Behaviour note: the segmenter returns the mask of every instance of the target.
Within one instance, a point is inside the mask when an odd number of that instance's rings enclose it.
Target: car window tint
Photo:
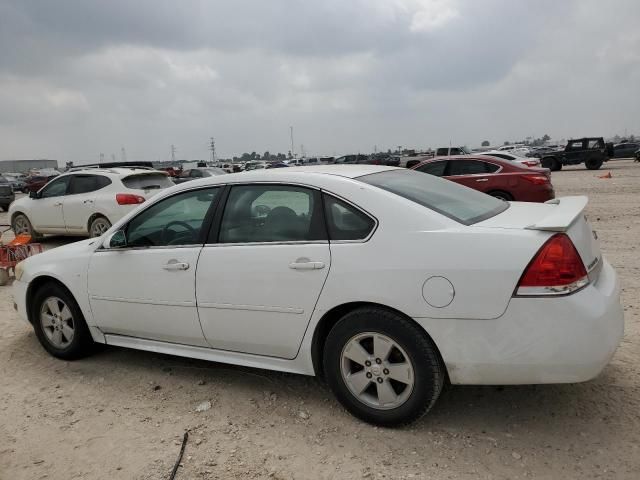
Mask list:
[[[246,243],[269,242],[310,241],[326,239],[319,200],[319,195],[317,191],[301,187],[265,185],[232,186],[225,208],[220,228],[219,239],[220,243]]]
[[[373,229],[375,225],[375,221],[367,215],[354,207],[329,195],[323,195],[329,239],[333,241],[346,240],[358,240],[365,239]]]
[[[61,178],[53,180],[42,189],[41,194],[41,198],[47,198],[65,195],[69,181],[69,175]]]
[[[190,175],[192,177],[199,178],[197,177],[202,177],[203,175],[202,171],[196,169],[192,169],[194,170],[191,170]]]
[[[96,191],[112,183],[111,180],[107,177],[96,175],[73,175],[70,180],[69,190],[69,194],[78,194]]]
[[[481,174],[488,173],[487,163],[482,161],[474,160],[453,160],[449,162],[449,169],[447,175],[449,176],[464,175]]]
[[[486,162],[481,162],[484,164],[485,170],[488,173],[493,173],[499,170],[500,168],[501,167],[497,165],[492,163]]]
[[[446,216],[461,223],[468,225],[490,218],[509,208],[509,202],[505,202],[485,194],[450,181],[430,175],[426,175],[410,170],[390,170],[382,172],[363,176],[356,178],[363,182],[393,193]]]
[[[145,210],[130,221],[126,229],[127,240],[128,246],[138,247],[151,246],[168,246],[191,245],[201,243],[200,233],[205,218],[220,189],[217,187],[190,191],[178,194],[162,200]]]
[[[427,163],[415,169],[421,172],[426,173],[437,176],[442,176],[444,175],[447,162],[445,161],[440,161],[434,162]]]
[[[145,174],[136,174],[125,177],[121,181],[126,188],[133,189],[147,190],[152,189],[160,189],[167,188],[174,185],[169,176],[163,173],[147,173]]]

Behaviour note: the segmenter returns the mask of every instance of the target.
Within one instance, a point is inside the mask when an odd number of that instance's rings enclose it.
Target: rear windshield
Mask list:
[[[122,182],[127,188],[144,190],[153,189],[160,189],[167,188],[174,185],[167,175],[160,173],[146,173],[144,174],[140,174],[128,176],[122,179]]]
[[[470,225],[490,218],[507,209],[509,204],[488,195],[443,179],[425,173],[408,170],[391,170],[359,177],[358,180],[398,195],[444,215],[465,225]]]

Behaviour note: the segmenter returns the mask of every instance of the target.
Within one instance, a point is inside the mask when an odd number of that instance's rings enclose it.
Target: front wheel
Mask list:
[[[325,344],[323,362],[327,382],[341,404],[353,415],[367,422],[383,426],[397,426],[410,423],[424,415],[434,404],[441,392],[445,377],[445,369],[436,347],[423,330],[400,314],[379,308],[365,307],[353,311],[344,316],[330,331]]]
[[[16,236],[21,235],[29,235],[33,240],[37,240],[42,239],[42,235],[35,231],[32,225],[26,215],[19,213],[14,216],[12,220],[12,229]]]
[[[73,297],[67,290],[57,283],[47,283],[36,292],[32,303],[31,320],[37,337],[42,346],[52,355],[61,359],[70,360],[81,358],[89,354],[94,343],[81,311]]]
[[[506,192],[502,191],[492,191],[487,193],[492,197],[505,201],[513,201],[513,196],[510,194]]]
[[[600,169],[603,163],[604,162],[600,159],[589,159],[585,161],[585,165],[587,169],[592,170],[596,170]]]

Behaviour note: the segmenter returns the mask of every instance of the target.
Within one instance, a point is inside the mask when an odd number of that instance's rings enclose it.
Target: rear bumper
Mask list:
[[[432,337],[439,349],[446,364],[451,382],[455,384],[493,385],[516,384],[570,383],[587,381],[597,376],[609,362],[622,338],[624,327],[624,315],[619,299],[620,288],[616,272],[606,260],[597,282],[572,295],[558,298],[512,298],[506,312],[499,318],[491,320],[416,319]]]

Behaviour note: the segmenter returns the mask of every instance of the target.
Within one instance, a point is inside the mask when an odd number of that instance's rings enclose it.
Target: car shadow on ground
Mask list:
[[[311,377],[236,366],[155,353],[107,346],[99,348],[94,355],[79,361],[65,362],[49,356],[38,343],[33,332],[15,336],[4,350],[11,352],[9,361],[15,369],[23,370],[24,379],[42,375],[53,384],[59,383],[96,382],[100,376],[102,390],[112,388],[114,396],[123,390],[118,374],[126,372],[142,385],[178,382],[183,386],[206,384],[213,391],[221,393],[221,406],[228,401],[227,408],[232,412],[236,401],[262,396],[265,391],[277,392],[278,396],[292,402],[303,401],[309,411],[327,409],[314,414],[335,418],[336,423],[360,423],[339,406],[322,380]],[[580,384],[510,386],[446,386],[440,398],[430,413],[408,428],[414,432],[440,429],[463,432],[467,430],[509,431],[513,427],[525,427],[530,432],[548,433],[551,422],[555,432],[563,431],[563,425],[567,425],[567,433],[577,435],[576,429],[568,427],[578,421],[606,425],[618,425],[623,421],[621,412],[607,406],[624,403],[625,389],[615,383],[620,376],[615,365],[609,365],[600,377],[593,381]],[[185,398],[178,398],[179,402],[190,406],[201,399],[180,386],[174,393]]]

